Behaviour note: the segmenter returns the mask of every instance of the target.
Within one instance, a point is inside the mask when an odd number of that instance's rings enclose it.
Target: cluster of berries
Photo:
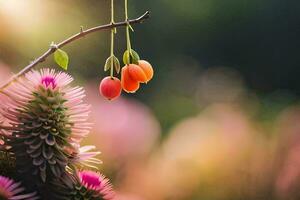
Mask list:
[[[130,63],[132,64],[127,64],[122,68],[121,73],[121,81],[119,78],[112,76],[108,76],[103,79],[100,84],[99,89],[101,95],[110,100],[111,100],[115,99],[121,95],[122,89],[126,92],[129,93],[134,93],[139,89],[140,85],[140,83],[146,83],[150,81],[153,77],[154,73],[154,71],[150,63],[144,60],[139,60],[136,64]]]
[[[118,59],[114,54],[114,36],[117,32],[116,28],[111,28],[111,48],[110,57],[108,57],[104,66],[104,71],[110,70],[110,76],[105,77],[101,82],[99,88],[100,94],[106,98],[110,100],[115,99],[121,95],[122,89],[128,93],[132,93],[136,92],[139,88],[141,83],[146,83],[152,79],[154,72],[151,64],[144,60],[140,60],[138,53],[134,51],[131,47],[130,34],[130,30],[134,31],[129,22],[126,27],[126,31],[127,49],[123,55],[123,61],[125,65],[121,70],[120,63]],[[114,0],[111,0],[111,23],[114,24]],[[128,0],[125,0],[125,19],[128,23]],[[114,76],[114,69],[118,74],[121,72],[121,80]]]

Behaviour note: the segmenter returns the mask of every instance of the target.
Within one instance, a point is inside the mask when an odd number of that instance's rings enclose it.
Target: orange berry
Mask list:
[[[121,92],[121,82],[118,78],[114,77],[112,77],[108,76],[103,79],[100,84],[99,89],[101,95],[110,100],[114,99],[120,96]]]
[[[147,82],[147,77],[145,73],[141,67],[137,65],[133,64],[130,64],[126,67],[128,67],[128,70],[131,78],[136,81],[144,83]]]
[[[132,79],[129,73],[129,71],[128,66],[124,66],[122,69],[121,74],[121,83],[123,90],[129,93],[133,93],[137,91],[138,90],[140,85],[138,81]]]
[[[150,81],[153,77],[154,73],[154,71],[150,63],[144,60],[139,60],[139,66],[141,67],[145,74],[147,78],[147,81],[146,82]]]

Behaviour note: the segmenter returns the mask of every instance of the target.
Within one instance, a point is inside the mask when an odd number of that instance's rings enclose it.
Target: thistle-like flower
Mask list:
[[[74,200],[79,198],[94,200],[112,200],[115,196],[110,183],[109,184],[109,180],[102,175],[98,173],[93,171],[89,171],[85,170],[86,171],[82,171],[78,172],[79,182],[78,186],[76,187],[77,191],[76,195],[74,195]]]
[[[0,176],[0,199],[7,200],[33,200],[38,199],[35,192],[31,193],[24,193],[25,189],[25,188],[22,187],[20,182],[15,182],[12,180],[6,177],[2,176]]]
[[[57,180],[51,183],[54,189],[52,193],[52,199],[61,200],[69,199],[70,200],[81,200],[85,199],[92,200],[113,200],[115,196],[112,186],[107,178],[106,178],[101,174],[97,172],[86,170],[82,170],[69,175],[61,177],[61,180]]]
[[[9,101],[2,105],[1,113],[5,118],[9,119],[12,130],[10,135],[6,137],[7,145],[11,146],[11,150],[15,155],[17,168],[20,172],[29,177],[36,175],[43,183],[51,177],[56,178],[62,176],[67,166],[72,165],[72,161],[69,149],[75,148],[72,144],[78,144],[84,136],[88,135],[90,128],[90,124],[86,122],[89,110],[89,105],[83,104],[84,92],[81,87],[70,87],[69,85],[73,80],[71,76],[62,72],[55,72],[55,70],[45,69],[39,71],[30,71],[24,77],[20,78],[3,92],[10,97]]]

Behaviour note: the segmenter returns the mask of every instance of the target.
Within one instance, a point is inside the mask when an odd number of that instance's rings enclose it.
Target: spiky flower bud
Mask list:
[[[72,144],[77,144],[82,138],[88,134],[90,126],[86,121],[88,116],[89,106],[82,103],[84,92],[81,87],[70,87],[69,84],[73,81],[72,77],[62,72],[55,73],[55,70],[45,69],[39,71],[33,71],[29,72],[23,77],[4,91],[11,99],[5,105],[1,112],[3,116],[10,120],[12,127],[11,135],[7,137],[7,145],[11,146],[11,151],[15,154],[17,170],[30,178],[36,177],[38,181],[45,182],[49,180],[57,178],[63,175],[67,166],[72,164],[70,149],[75,148]]]
[[[79,181],[76,186],[76,189],[73,195],[72,200],[80,199],[101,200],[112,200],[114,197],[114,193],[108,179],[107,179],[102,175],[98,173],[93,171],[89,171],[85,170],[86,171],[81,171],[78,173]]]

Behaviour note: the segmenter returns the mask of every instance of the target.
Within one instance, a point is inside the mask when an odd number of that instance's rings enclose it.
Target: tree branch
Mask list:
[[[25,67],[19,72],[11,77],[7,82],[0,86],[0,93],[3,93],[3,90],[7,87],[13,82],[17,80],[18,78],[22,76],[27,72],[34,68],[34,67],[40,63],[45,62],[46,58],[53,54],[57,49],[65,46],[70,43],[79,39],[91,33],[92,33],[104,30],[109,30],[113,28],[124,26],[125,26],[129,23],[130,24],[135,24],[142,23],[142,22],[150,17],[150,12],[148,11],[144,13],[144,14],[137,18],[126,21],[108,24],[95,27],[85,30],[83,30],[82,26],[80,32],[70,37],[56,45],[51,44],[50,47],[45,53]]]

